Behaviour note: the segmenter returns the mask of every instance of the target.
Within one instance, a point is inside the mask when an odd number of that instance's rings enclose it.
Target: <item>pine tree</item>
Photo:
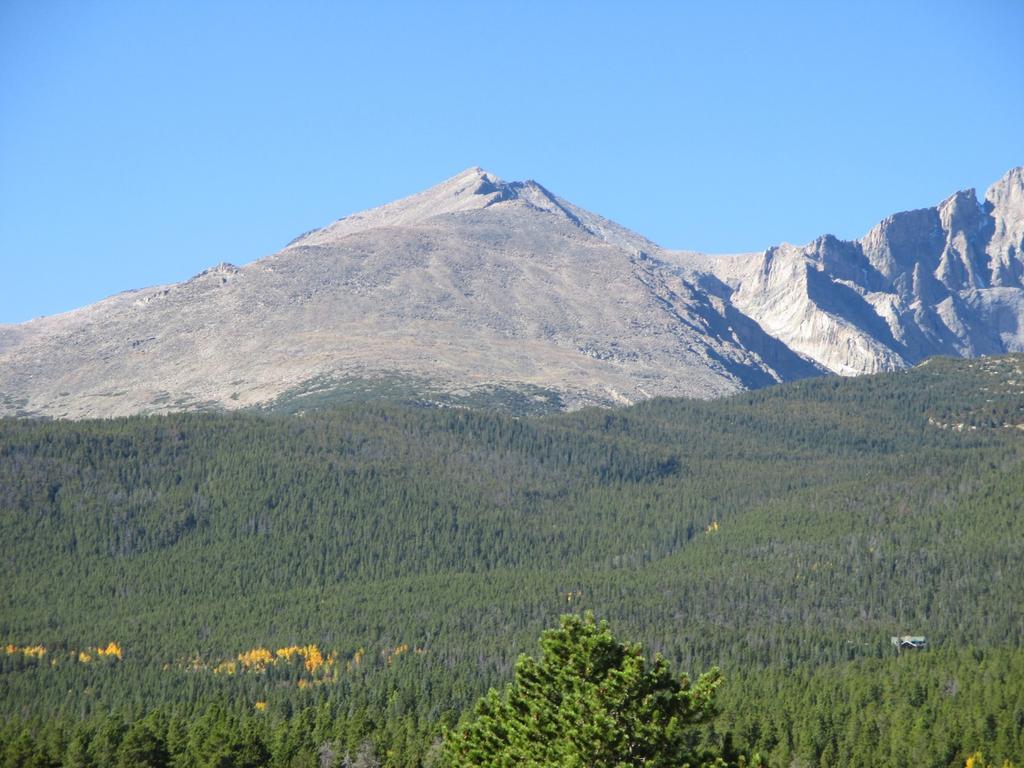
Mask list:
[[[118,749],[118,768],[166,768],[170,763],[170,758],[164,737],[158,730],[151,718],[147,718],[136,723],[128,730]]]
[[[641,765],[655,767],[725,765],[721,758],[700,747],[696,727],[714,717],[713,693],[722,679],[716,669],[704,675],[695,683],[672,675],[667,661],[659,656],[649,665],[638,644],[618,643],[604,621],[598,624],[590,613],[585,616],[563,616],[560,628],[546,631],[541,638],[542,655],[539,660],[523,655],[516,664],[514,680],[501,695],[493,689],[479,702],[471,718],[447,736],[446,753],[452,767],[492,765],[496,768],[519,766],[586,766],[597,768]]]

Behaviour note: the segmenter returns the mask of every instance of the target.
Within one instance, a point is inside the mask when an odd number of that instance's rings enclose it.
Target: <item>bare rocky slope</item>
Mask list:
[[[521,407],[562,408],[631,402],[660,395],[709,397],[827,372],[852,374],[904,367],[935,353],[971,355],[1024,350],[1024,168],[1009,172],[979,204],[973,192],[958,193],[935,208],[895,215],[852,244],[827,236],[803,247],[784,245],[760,253],[718,257],[667,250],[601,217],[573,206],[534,182],[505,182],[475,167],[415,196],[348,217],[298,238],[280,252],[242,267],[222,264],[181,283],[122,293],[82,309],[0,329],[0,414],[80,418],[208,407],[282,406],[393,393],[452,404],[509,400]]]

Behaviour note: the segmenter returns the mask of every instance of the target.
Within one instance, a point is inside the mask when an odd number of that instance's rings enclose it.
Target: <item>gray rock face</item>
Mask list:
[[[1024,351],[1024,167],[1012,170],[990,188],[981,204],[972,190],[958,192],[935,207],[897,214],[884,220],[859,241],[845,242],[826,235],[803,247],[783,245],[760,254],[714,259],[712,270],[732,288],[731,302],[776,338],[835,373],[850,375],[903,368],[934,354],[970,356]]]
[[[79,310],[0,329],[0,415],[31,414],[76,418],[209,407],[234,408],[272,403],[293,390],[335,387],[340,381],[428,381],[432,392],[464,393],[496,388],[555,393],[566,407],[632,402],[657,395],[709,397],[830,371],[849,374],[902,367],[935,352],[971,355],[1023,349],[1024,172],[1014,170],[990,190],[983,206],[969,193],[957,194],[936,208],[892,216],[854,244],[826,236],[803,248],[783,245],[760,254],[715,257],[664,250],[637,234],[560,199],[535,182],[505,182],[476,167],[417,195],[349,217],[299,237],[278,253],[239,268],[223,263],[182,283],[123,293]]]

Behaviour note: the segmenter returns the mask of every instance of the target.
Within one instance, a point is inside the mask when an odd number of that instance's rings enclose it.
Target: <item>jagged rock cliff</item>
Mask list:
[[[935,207],[896,214],[884,220],[859,241],[847,242],[826,235],[803,247],[781,245],[759,254],[714,259],[713,271],[731,287],[730,301],[771,335],[835,373],[854,374],[897,369],[937,354],[972,356],[1024,351],[1024,169],[1017,167],[988,189],[984,202],[979,202],[973,190],[959,191]]]

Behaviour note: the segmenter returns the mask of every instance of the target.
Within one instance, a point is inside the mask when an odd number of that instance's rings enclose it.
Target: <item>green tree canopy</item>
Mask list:
[[[128,729],[119,747],[117,768],[166,768],[170,763],[170,758],[165,741],[162,736],[162,729],[152,716],[137,722]]]
[[[476,706],[471,716],[446,738],[446,756],[452,766],[491,766],[498,768],[556,766],[596,768],[645,765],[651,767],[724,765],[722,758],[701,747],[697,725],[708,722],[716,713],[712,697],[722,678],[715,668],[692,684],[686,676],[674,678],[664,657],[648,663],[639,644],[617,642],[605,622],[597,623],[591,613],[584,616],[564,615],[560,627],[542,633],[540,660],[523,655],[516,664],[514,679],[501,695],[493,688]]]

